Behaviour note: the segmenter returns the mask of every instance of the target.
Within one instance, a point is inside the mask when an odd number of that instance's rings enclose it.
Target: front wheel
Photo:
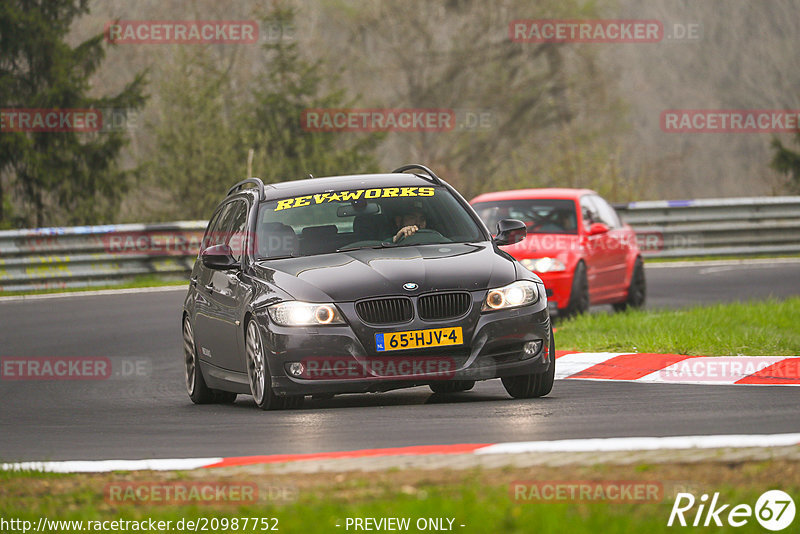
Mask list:
[[[549,350],[550,366],[545,372],[501,378],[502,382],[508,394],[515,398],[532,398],[544,396],[550,393],[552,389],[554,381],[556,361],[555,356],[554,336],[551,329],[550,335]]]
[[[247,324],[246,333],[246,348],[247,370],[251,393],[258,407],[264,410],[273,410],[290,408],[298,408],[303,405],[304,396],[289,396],[279,397],[272,392],[270,374],[260,330],[255,320],[251,319]]]

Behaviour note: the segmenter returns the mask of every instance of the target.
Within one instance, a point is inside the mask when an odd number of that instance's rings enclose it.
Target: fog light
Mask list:
[[[288,364],[288,369],[290,374],[296,377],[300,376],[304,373],[305,369],[303,363],[299,362],[292,362]]]
[[[528,358],[532,357],[537,354],[538,354],[541,349],[543,342],[541,339],[525,343],[523,347],[524,358]]]

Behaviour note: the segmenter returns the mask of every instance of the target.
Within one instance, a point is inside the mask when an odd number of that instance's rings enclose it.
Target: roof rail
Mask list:
[[[405,172],[409,170],[420,170],[426,173],[430,178],[433,182],[439,185],[443,185],[443,182],[432,170],[425,166],[418,164],[410,164],[399,167],[391,172],[393,173],[401,173]]]
[[[240,191],[246,184],[250,183],[255,184],[258,189],[259,201],[265,200],[265,194],[264,185],[261,179],[255,177],[251,177],[246,179],[239,182],[229,189],[226,196],[230,196],[232,193]]]

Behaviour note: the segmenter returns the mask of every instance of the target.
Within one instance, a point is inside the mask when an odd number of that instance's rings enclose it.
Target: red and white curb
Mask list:
[[[772,356],[745,356],[723,357],[693,356],[676,354],[588,352],[557,351],[556,379],[606,380],[651,383],[738,385],[781,385],[800,386],[800,357]]]
[[[562,453],[673,450],[695,449],[789,447],[800,446],[800,433],[783,434],[745,435],[672,436],[668,437],[629,437],[520,442],[489,444],[466,444],[419,446],[303,454],[285,454],[258,456],[174,459],[70,461],[6,463],[0,465],[1,470],[30,470],[63,473],[99,473],[115,471],[172,470],[188,470],[204,468],[230,467],[263,464],[282,464],[320,460],[347,460],[361,458],[445,455],[499,455],[533,453]]]

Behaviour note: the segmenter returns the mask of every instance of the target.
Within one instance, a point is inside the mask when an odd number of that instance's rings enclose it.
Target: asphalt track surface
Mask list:
[[[152,293],[55,298],[0,302],[0,356],[106,356],[119,371],[123,361],[144,366],[131,376],[99,381],[0,381],[0,461],[98,459],[178,458],[299,453],[435,444],[480,443],[600,437],[783,433],[799,431],[797,407],[800,402],[800,388],[782,387],[706,386],[560,380],[549,397],[524,401],[509,399],[498,380],[479,383],[473,391],[447,397],[435,396],[425,387],[379,394],[349,395],[327,400],[308,400],[302,409],[278,412],[260,412],[248,396],[241,396],[234,406],[194,406],[183,390],[180,326],[180,307],[185,291],[165,291]],[[648,269],[649,307],[672,307],[720,301],[800,295],[800,262],[776,264]]]

